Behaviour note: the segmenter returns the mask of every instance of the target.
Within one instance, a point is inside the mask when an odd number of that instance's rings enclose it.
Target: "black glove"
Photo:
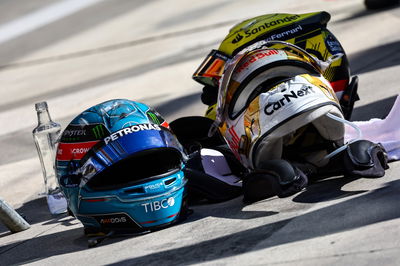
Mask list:
[[[377,144],[367,140],[360,140],[350,144],[345,151],[343,156],[345,172],[346,175],[357,177],[369,177],[371,178],[384,176],[385,170],[389,168],[387,161],[387,154],[385,150],[381,144]]]
[[[209,106],[217,103],[218,93],[218,88],[216,87],[210,86],[208,85],[203,88],[203,91],[201,95],[201,99],[202,103]]]
[[[284,160],[267,160],[259,164],[260,169],[255,170],[243,178],[243,186],[244,202],[253,202],[275,196],[282,198],[293,195],[306,187],[308,183],[308,178],[301,170],[288,162]]]

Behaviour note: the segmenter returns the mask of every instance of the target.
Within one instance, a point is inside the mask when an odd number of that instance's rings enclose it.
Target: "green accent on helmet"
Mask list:
[[[156,115],[153,113],[149,112],[147,113],[149,117],[154,123],[159,124],[160,124],[160,122]]]

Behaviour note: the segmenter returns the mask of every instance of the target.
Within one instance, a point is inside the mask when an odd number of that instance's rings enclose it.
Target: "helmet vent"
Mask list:
[[[167,186],[175,182],[176,180],[176,178],[172,178],[170,179],[165,181],[164,184]]]
[[[139,187],[139,188],[130,189],[124,190],[125,193],[132,194],[141,194],[145,193],[144,189],[143,187]]]

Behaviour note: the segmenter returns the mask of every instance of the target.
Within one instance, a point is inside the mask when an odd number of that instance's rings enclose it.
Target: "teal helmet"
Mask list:
[[[131,231],[136,232],[147,231],[166,226],[178,221],[180,216],[185,212],[186,184],[186,179],[183,172],[186,160],[186,154],[174,134],[170,131],[168,123],[152,108],[142,103],[121,99],[104,102],[89,108],[73,119],[63,132],[57,150],[56,163],[57,177],[61,188],[67,199],[70,212],[81,221],[87,232],[96,231],[104,232],[117,231]]]

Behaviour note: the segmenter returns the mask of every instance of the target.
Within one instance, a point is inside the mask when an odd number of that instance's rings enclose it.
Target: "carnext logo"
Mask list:
[[[265,114],[267,115],[271,115],[276,111],[277,111],[283,107],[287,104],[288,104],[293,100],[307,95],[315,92],[312,87],[306,87],[296,92],[292,90],[287,94],[283,94],[281,99],[275,102],[267,104],[264,109]]]

